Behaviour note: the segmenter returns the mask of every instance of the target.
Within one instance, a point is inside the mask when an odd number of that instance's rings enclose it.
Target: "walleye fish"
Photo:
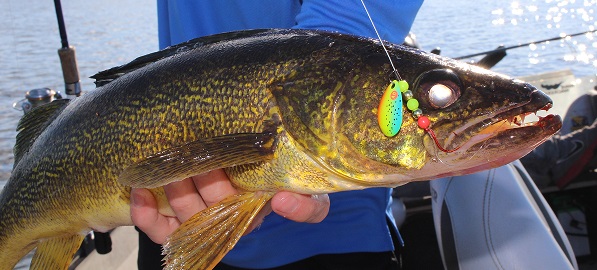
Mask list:
[[[429,128],[418,127],[416,115],[397,102],[391,123],[400,127],[396,135],[384,135],[378,118],[385,91],[395,76],[380,41],[323,31],[270,29],[234,32],[196,39],[137,59],[128,64],[102,72],[94,76],[103,86],[71,101],[58,100],[28,113],[19,124],[13,174],[0,196],[0,269],[11,269],[20,258],[36,247],[32,269],[66,269],[84,237],[90,230],[107,231],[118,226],[132,225],[129,211],[130,187],[150,188],[158,199],[163,213],[171,213],[161,187],[171,182],[223,167],[233,183],[241,192],[194,216],[171,235],[164,246],[168,269],[211,269],[233,247],[257,213],[278,190],[286,190],[308,194],[317,194],[374,187],[395,187],[409,182],[470,173],[503,165],[521,157],[559,130],[561,123],[559,116],[545,116],[535,123],[521,122],[525,115],[548,109],[553,101],[529,84],[457,61],[398,45],[387,44],[387,48],[401,78],[409,84],[413,99],[417,100],[422,113],[429,121]]]

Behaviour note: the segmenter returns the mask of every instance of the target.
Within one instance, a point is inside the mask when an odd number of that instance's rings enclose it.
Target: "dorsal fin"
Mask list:
[[[99,86],[103,85],[125,74],[165,58],[173,56],[196,48],[202,46],[216,43],[232,39],[235,39],[275,30],[267,29],[259,29],[255,30],[231,32],[197,38],[175,45],[166,48],[162,50],[139,57],[126,64],[108,69],[100,72],[90,77],[96,80],[96,85]]]
[[[20,159],[29,149],[36,139],[43,131],[67,105],[69,100],[67,99],[60,99],[35,108],[25,114],[20,120],[17,126],[18,133],[16,137],[16,142],[13,150],[15,158],[14,164],[16,165]]]

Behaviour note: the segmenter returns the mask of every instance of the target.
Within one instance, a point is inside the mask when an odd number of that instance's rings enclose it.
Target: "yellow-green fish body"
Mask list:
[[[404,106],[400,131],[395,137],[382,134],[377,119],[378,104],[393,75],[387,56],[378,41],[333,33],[303,30],[254,30],[224,34],[193,40],[178,46],[139,58],[128,64],[97,74],[96,79],[107,84],[72,101],[57,101],[26,114],[19,126],[13,174],[0,196],[0,269],[11,269],[18,260],[33,248],[38,248],[31,267],[37,269],[66,268],[85,234],[92,229],[103,231],[122,225],[131,225],[129,206],[130,187],[157,188],[153,191],[164,201],[160,186],[218,168],[224,168],[232,181],[242,192],[195,216],[176,231],[165,246],[169,269],[204,269],[213,267],[238,240],[254,216],[276,191],[285,190],[313,194],[377,187],[393,187],[412,181],[469,173],[505,164],[519,158],[557,131],[561,125],[559,117],[548,116],[538,123],[516,128],[508,120],[549,107],[551,100],[530,85],[469,65],[401,46],[388,44],[388,49],[401,77],[409,83],[424,115],[430,120],[437,144],[428,131],[418,127],[416,117]],[[452,100],[443,103],[435,100],[436,84],[450,90]],[[447,153],[439,148],[459,150]]]

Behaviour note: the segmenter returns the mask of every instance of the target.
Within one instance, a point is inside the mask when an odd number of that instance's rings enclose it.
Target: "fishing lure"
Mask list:
[[[381,130],[383,134],[389,137],[395,136],[399,131],[401,127],[402,123],[402,118],[403,104],[401,91],[400,85],[398,81],[394,80],[386,89],[380,101],[378,108],[378,123]]]

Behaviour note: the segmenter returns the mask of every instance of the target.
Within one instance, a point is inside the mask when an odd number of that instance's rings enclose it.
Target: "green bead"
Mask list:
[[[418,100],[413,98],[413,99],[408,100],[407,103],[407,108],[412,111],[413,111],[417,110],[419,106],[419,102],[417,101]]]
[[[399,88],[401,92],[404,92],[408,90],[409,88],[409,84],[404,80],[402,80],[397,82]]]

